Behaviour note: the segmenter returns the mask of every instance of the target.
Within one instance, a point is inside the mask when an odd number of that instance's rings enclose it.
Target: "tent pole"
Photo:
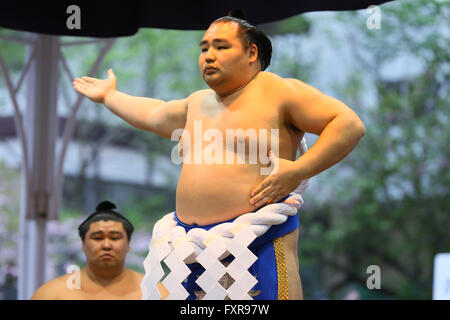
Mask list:
[[[28,139],[27,149],[29,170],[31,177],[27,185],[22,186],[23,193],[21,208],[21,223],[19,243],[19,286],[18,299],[29,299],[38,287],[46,281],[45,276],[47,220],[50,200],[53,195],[53,173],[55,154],[57,123],[57,96],[58,74],[58,41],[56,36],[34,34],[36,50],[36,55],[29,69],[27,79],[27,91],[25,121],[26,135]]]

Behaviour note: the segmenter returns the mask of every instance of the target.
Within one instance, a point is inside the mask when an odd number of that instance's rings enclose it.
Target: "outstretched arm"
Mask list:
[[[153,132],[163,137],[170,139],[172,132],[176,129],[185,127],[187,111],[187,99],[175,100],[166,102],[162,100],[150,98],[132,96],[121,92],[116,89],[117,84],[117,80],[111,68],[108,72],[108,78],[104,79],[99,79],[88,77],[76,78],[73,83],[74,89],[95,102],[104,104],[109,110],[136,128]]]

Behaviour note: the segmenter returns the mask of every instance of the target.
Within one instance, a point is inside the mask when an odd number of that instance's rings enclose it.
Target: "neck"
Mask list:
[[[85,269],[87,275],[91,281],[102,286],[106,286],[120,280],[125,274],[125,269],[122,264],[122,266],[118,268],[114,268],[106,270],[97,268],[97,267],[88,264]]]
[[[232,100],[237,96],[239,96],[242,92],[253,79],[259,74],[259,70],[258,70],[248,79],[241,85],[239,87],[231,89],[231,90],[227,89],[222,91],[218,89],[213,89],[216,93],[217,100],[223,103],[226,103],[226,101]]]

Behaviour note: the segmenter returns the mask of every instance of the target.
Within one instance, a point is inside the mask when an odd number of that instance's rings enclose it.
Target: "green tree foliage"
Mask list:
[[[304,232],[301,242],[301,254],[307,273],[317,277],[331,298],[340,298],[350,286],[360,290],[363,298],[431,299],[432,289],[433,261],[436,253],[450,251],[450,208],[449,187],[450,183],[448,142],[450,135],[447,125],[449,120],[450,46],[448,25],[450,9],[448,3],[437,1],[402,1],[381,6],[382,28],[370,30],[364,26],[366,16],[346,13],[339,17],[346,21],[359,21],[360,25],[350,32],[348,42],[353,42],[356,70],[341,87],[341,93],[349,105],[359,105],[360,114],[366,125],[366,134],[354,152],[341,163],[319,178],[318,184],[328,185],[332,176],[338,179],[331,182],[337,190],[324,204],[308,207],[303,217]],[[366,289],[367,269],[369,265],[378,265],[381,270],[381,290]],[[412,58],[415,66],[421,66],[417,72],[408,72],[408,66],[400,68],[396,77],[387,78],[386,73],[403,59]],[[375,106],[360,106],[365,91],[369,89],[364,78],[368,79],[376,93]],[[319,267],[320,272],[312,271],[313,267]]]
[[[19,43],[13,42],[7,42],[0,39],[0,55],[8,68],[13,82],[17,83],[20,74],[23,67],[23,63],[25,56],[25,50],[23,45]],[[0,95],[0,113],[7,111],[5,107],[10,98],[9,96]],[[12,30],[0,28],[0,37],[8,37],[19,34]],[[6,82],[2,73],[0,73],[0,88],[6,88]]]

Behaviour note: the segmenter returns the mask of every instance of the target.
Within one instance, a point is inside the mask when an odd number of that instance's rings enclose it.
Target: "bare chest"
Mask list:
[[[205,162],[205,152],[208,164],[216,163],[239,164],[247,163],[252,164],[260,163],[267,164],[268,160],[267,154],[270,149],[282,157],[288,159],[294,159],[299,140],[299,133],[285,122],[285,112],[279,98],[272,93],[266,93],[262,90],[253,90],[243,94],[229,104],[220,103],[213,92],[193,101],[189,106],[186,125],[183,134],[181,147],[184,158],[183,164],[193,163],[197,164]]]
[[[282,124],[282,111],[277,100],[269,95],[265,95],[260,92],[252,92],[241,96],[228,105],[218,102],[214,94],[207,95],[196,101],[190,106],[187,119],[186,129],[192,130],[195,124],[201,123],[204,130],[214,128],[224,132],[228,129],[240,129],[244,130],[253,129],[279,129]]]
[[[139,300],[141,297],[140,283],[138,279],[128,276],[123,279],[119,282],[104,286],[91,281],[84,273],[79,280],[79,287],[75,286],[67,286],[67,278],[60,283],[59,293],[57,299],[68,300]]]
[[[66,289],[61,299],[68,300],[139,300],[141,297],[141,292],[135,288],[102,288],[91,286],[83,286],[78,289]]]

